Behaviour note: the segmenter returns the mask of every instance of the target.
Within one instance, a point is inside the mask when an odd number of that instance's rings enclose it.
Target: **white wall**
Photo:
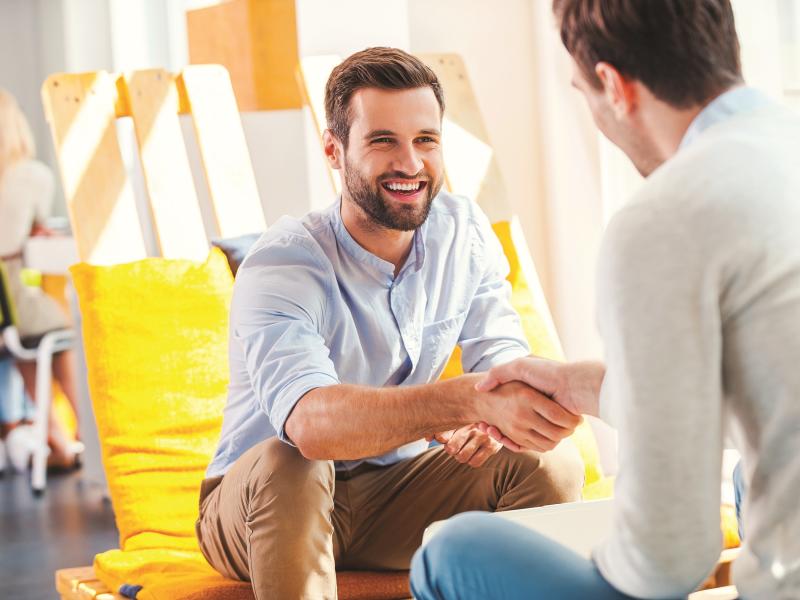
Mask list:
[[[409,18],[410,50],[415,53],[438,52],[452,52],[460,54],[464,59],[506,187],[511,207],[519,217],[545,289],[550,290],[547,254],[548,240],[545,218],[537,201],[542,192],[541,157],[537,134],[537,119],[539,100],[536,87],[536,71],[531,0],[505,0],[500,11],[498,4],[479,0],[409,0]]]
[[[13,94],[16,98],[31,124],[37,147],[41,149],[49,146],[49,134],[44,125],[44,119],[38,93],[42,59],[38,35],[31,35],[39,29],[37,23],[40,17],[39,4],[28,0],[3,0],[0,4],[0,86]]]

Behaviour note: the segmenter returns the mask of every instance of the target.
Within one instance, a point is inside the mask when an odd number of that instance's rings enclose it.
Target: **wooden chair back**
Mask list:
[[[42,98],[58,159],[67,206],[80,259],[93,264],[113,264],[147,257],[146,231],[152,230],[158,256],[201,260],[207,255],[209,237],[231,237],[263,230],[266,226],[239,114],[227,71],[218,65],[192,65],[175,75],[159,68],[115,75],[104,71],[87,73],[51,75],[42,86]],[[136,140],[136,161],[141,167],[147,210],[138,207],[118,136],[117,120],[131,118]],[[190,116],[211,205],[206,225],[194,181],[180,120],[182,114]]]

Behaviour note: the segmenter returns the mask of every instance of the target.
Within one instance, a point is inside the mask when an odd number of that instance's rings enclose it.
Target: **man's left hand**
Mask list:
[[[487,459],[503,448],[503,444],[495,440],[487,433],[479,429],[478,424],[472,424],[452,431],[437,433],[427,439],[435,439],[444,445],[443,450],[452,456],[459,462],[463,464],[469,464],[472,468],[477,468],[483,465]]]

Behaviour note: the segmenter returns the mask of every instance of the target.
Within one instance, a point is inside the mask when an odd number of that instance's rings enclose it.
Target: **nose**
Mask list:
[[[417,150],[412,143],[404,144],[399,146],[396,154],[393,158],[393,169],[410,176],[416,175],[423,169],[424,164]]]

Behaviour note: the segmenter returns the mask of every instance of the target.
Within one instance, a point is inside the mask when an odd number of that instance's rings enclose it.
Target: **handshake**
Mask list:
[[[513,452],[530,451],[547,452],[572,433],[581,421],[584,414],[597,416],[599,394],[606,368],[599,362],[562,363],[535,357],[526,357],[492,368],[487,374],[463,376],[464,383],[472,387],[471,394],[479,420],[472,424],[450,431],[432,434],[427,437],[428,441],[435,439],[444,445],[444,450],[460,462],[477,468],[504,446]]]

